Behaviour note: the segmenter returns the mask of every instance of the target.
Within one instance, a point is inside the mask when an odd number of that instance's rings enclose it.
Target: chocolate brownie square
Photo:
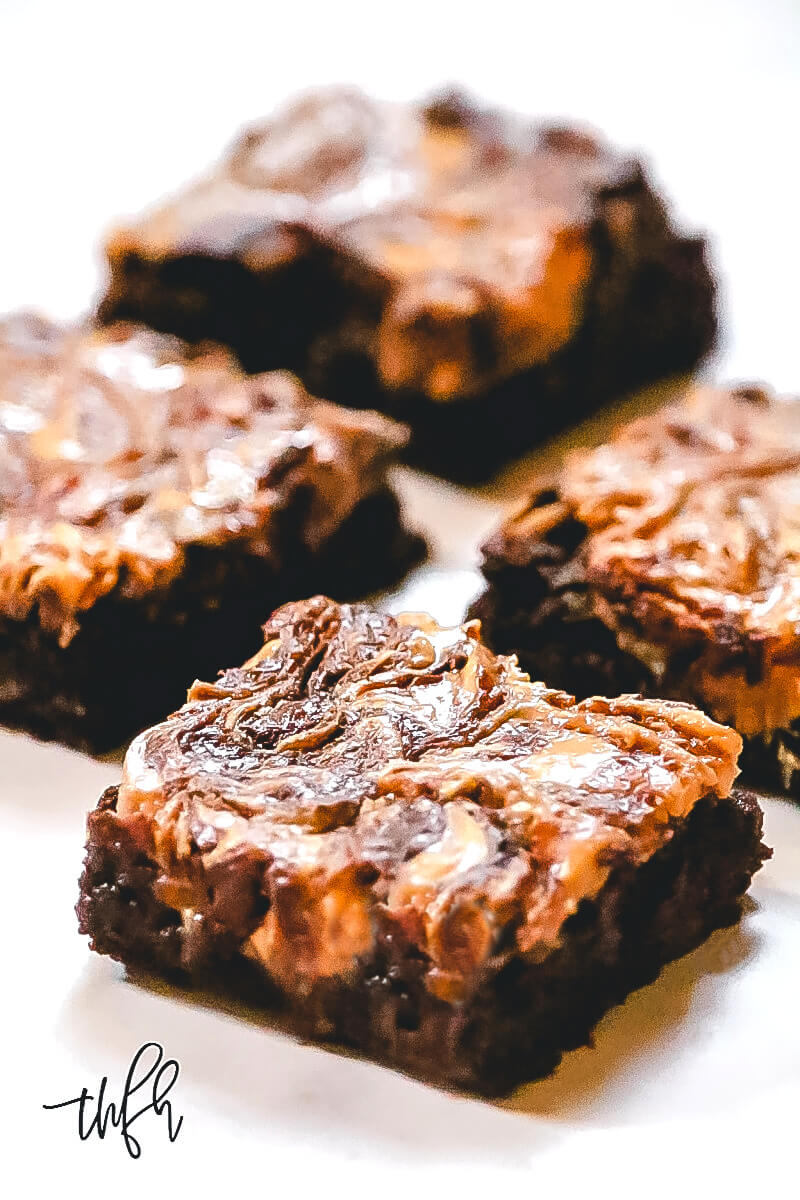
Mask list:
[[[262,622],[277,604],[305,589],[323,585],[346,598],[391,581],[420,553],[420,540],[402,528],[396,498],[386,484],[386,466],[407,437],[404,429],[378,414],[354,412],[313,399],[288,373],[245,376],[228,351],[191,348],[168,336],[135,326],[61,328],[35,317],[21,316],[0,321],[0,721],[92,750],[113,748],[181,703],[197,669],[207,675],[258,647]]]
[[[210,683],[195,683],[182,710],[138,737],[127,752],[120,785],[109,789],[89,817],[87,852],[78,905],[80,926],[96,951],[170,976],[225,985],[250,966],[249,995],[281,1010],[288,1027],[306,1038],[337,1041],[430,1080],[497,1094],[554,1069],[564,1050],[584,1042],[601,1014],[719,926],[736,921],[741,898],[768,851],[761,845],[761,813],[753,797],[732,790],[741,738],[688,704],[631,697],[582,701],[529,680],[513,658],[497,657],[479,642],[477,623],[445,629],[420,613],[392,616],[318,597],[278,609],[264,628],[264,646],[251,660]]]
[[[539,490],[485,544],[483,569],[489,585],[471,611],[481,619],[486,638],[497,651],[517,652],[525,669],[579,695],[635,689],[648,695],[687,699],[738,730],[746,742],[742,765],[760,785],[800,792],[800,404],[760,387],[691,388],[678,403],[625,426],[602,447],[569,455],[553,487]]]
[[[703,239],[680,233],[640,161],[579,128],[558,126],[483,107],[467,95],[452,92],[422,104],[379,103],[348,87],[302,95],[270,119],[244,132],[209,174],[140,218],[113,231],[106,244],[111,277],[100,310],[104,319],[132,318],[192,340],[210,338],[231,346],[249,371],[288,366],[322,396],[348,405],[379,409],[410,424],[414,433],[408,452],[413,462],[461,480],[480,480],[557,428],[592,410],[610,396],[694,366],[709,349],[715,336],[714,289]]]

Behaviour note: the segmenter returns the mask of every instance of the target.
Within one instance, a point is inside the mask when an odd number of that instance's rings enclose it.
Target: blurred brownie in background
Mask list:
[[[109,749],[180,704],[198,668],[205,676],[260,645],[260,626],[276,604],[320,586],[349,597],[393,581],[421,551],[421,542],[402,528],[396,498],[385,482],[386,465],[407,438],[406,430],[378,414],[352,411],[315,400],[287,373],[246,376],[227,350],[188,348],[172,337],[134,326],[60,328],[39,318],[23,315],[0,321],[0,721],[92,750]]]
[[[488,588],[472,609],[494,649],[517,652],[524,669],[580,696],[625,691],[694,701],[718,720],[735,726],[745,741],[743,765],[760,784],[800,792],[800,406],[795,398],[780,397],[760,387],[691,389],[679,403],[623,427],[605,446],[571,454],[552,488],[542,488],[490,538],[483,550]]]
[[[703,239],[679,233],[640,163],[579,128],[553,126],[482,107],[466,95],[451,92],[419,107],[375,102],[352,88],[337,88],[301,96],[271,119],[244,132],[210,174],[131,224],[115,229],[107,243],[110,279],[100,310],[103,319],[132,318],[192,340],[210,339],[230,345],[250,372],[278,367],[296,370],[312,389],[339,403],[382,410],[411,424],[413,435],[408,454],[413,462],[464,481],[481,479],[552,431],[592,410],[612,395],[694,366],[712,345],[715,333],[714,288]]]

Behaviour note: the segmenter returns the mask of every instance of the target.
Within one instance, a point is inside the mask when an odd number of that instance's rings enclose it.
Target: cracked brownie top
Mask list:
[[[116,812],[160,868],[157,895],[180,912],[188,932],[208,920],[211,891],[255,861],[263,903],[256,921],[239,930],[243,947],[288,992],[304,992],[320,980],[353,972],[387,936],[425,960],[425,984],[437,997],[456,1002],[480,981],[482,968],[512,953],[544,954],[558,943],[562,925],[584,899],[594,898],[616,865],[645,861],[664,844],[701,796],[727,796],[736,774],[741,738],[689,705],[627,697],[574,702],[572,697],[528,680],[513,658],[496,656],[480,643],[478,622],[446,629],[422,614],[387,615],[318,598],[281,607],[265,627],[265,646],[252,660],[213,683],[195,683],[182,710],[136,738],[126,757]]]
[[[641,179],[641,167],[579,129],[536,126],[525,118],[486,109],[458,92],[420,106],[380,103],[351,88],[331,88],[298,97],[269,120],[243,133],[214,172],[137,222],[112,234],[107,247],[112,268],[132,254],[155,260],[183,254],[235,259],[256,272],[277,269],[305,254],[310,241],[338,252],[376,297],[380,314],[373,351],[383,386],[420,389],[437,401],[457,399],[544,360],[567,341],[582,318],[584,288],[592,267],[591,229],[601,195],[617,189],[606,214],[619,241],[633,235],[634,203],[620,184]],[[664,223],[655,207],[650,221]]]
[[[116,587],[124,597],[136,597],[168,584],[180,571],[187,544],[238,541],[266,558],[279,552],[280,521],[292,506],[295,544],[317,548],[381,479],[388,457],[406,441],[406,429],[373,413],[354,413],[311,398],[294,377],[280,372],[247,378],[226,351],[193,350],[176,339],[136,326],[64,328],[25,314],[0,321],[0,612],[20,620],[35,608],[42,625],[68,643],[78,628],[78,614]]]

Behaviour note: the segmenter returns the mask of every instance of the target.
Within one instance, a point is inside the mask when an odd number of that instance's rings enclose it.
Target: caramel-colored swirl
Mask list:
[[[512,658],[496,657],[480,643],[477,623],[446,630],[424,615],[394,617],[320,598],[278,609],[265,629],[265,649],[242,668],[229,671],[214,684],[196,683],[183,710],[138,737],[127,753],[116,818],[148,829],[149,852],[162,868],[166,901],[190,908],[192,922],[202,922],[208,903],[207,878],[220,878],[244,858],[258,861],[267,914],[243,946],[287,992],[302,993],[327,976],[346,976],[374,952],[377,937],[390,935],[416,947],[426,965],[425,984],[435,995],[455,1002],[480,983],[482,967],[494,956],[518,951],[538,956],[558,943],[563,922],[602,887],[616,863],[642,863],[664,844],[703,795],[727,796],[735,776],[741,738],[688,705],[629,697],[575,703],[570,696],[531,682]]]
[[[405,429],[375,414],[350,412],[313,399],[294,378],[281,372],[247,378],[223,350],[193,351],[175,339],[135,326],[63,329],[24,314],[0,323],[0,613],[22,620],[35,608],[42,625],[68,643],[78,627],[80,614],[116,587],[128,598],[165,586],[180,572],[187,544],[235,541],[266,557],[277,556],[280,517],[299,494],[305,497],[298,519],[298,545],[319,546],[381,478],[388,456],[405,441]]]
[[[215,171],[133,225],[113,232],[107,247],[113,275],[134,256],[154,260],[195,253],[234,258],[253,271],[266,272],[295,260],[311,243],[341,257],[347,275],[355,268],[379,303],[373,349],[379,375],[386,388],[415,388],[442,402],[458,399],[540,362],[564,345],[579,325],[593,259],[592,227],[602,197],[639,168],[580,131],[536,127],[524,118],[487,110],[465,96],[451,95],[425,106],[379,103],[350,88],[331,88],[300,97],[240,137]],[[625,241],[633,220],[633,204],[621,189],[614,199],[614,235]]]
[[[776,396],[758,387],[729,390],[701,388],[689,392],[682,402],[625,427],[603,447],[571,455],[560,480],[559,520],[569,510],[589,529],[583,553],[596,613],[616,631],[621,647],[637,655],[664,677],[676,652],[685,652],[688,664],[684,688],[715,715],[749,736],[788,726],[800,713],[800,406],[795,399]]]

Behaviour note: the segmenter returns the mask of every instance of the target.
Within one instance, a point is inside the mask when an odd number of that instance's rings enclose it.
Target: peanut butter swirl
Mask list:
[[[192,351],[177,340],[137,326],[60,328],[39,318],[23,315],[0,322],[0,613],[22,620],[34,609],[42,625],[67,645],[78,628],[80,614],[113,589],[131,599],[165,586],[180,573],[188,544],[235,541],[268,558],[277,555],[280,516],[295,502],[298,512],[298,541],[316,549],[364,497],[379,484],[390,454],[405,442],[406,429],[373,413],[352,413],[311,398],[294,377],[280,372],[247,378],[223,350]]]
[[[529,680],[512,658],[494,656],[480,641],[478,623],[443,629],[427,616],[408,613],[395,617],[318,598],[279,609],[265,628],[265,646],[251,661],[211,683],[195,683],[182,710],[134,740],[126,759],[115,813],[161,870],[158,898],[181,913],[190,950],[232,887],[255,888],[262,900],[241,932],[239,950],[258,961],[285,993],[301,995],[331,977],[344,978],[368,964],[380,939],[394,939],[424,960],[426,987],[439,998],[458,1003],[480,984],[483,970],[513,952],[541,956],[559,942],[561,927],[583,900],[595,897],[616,865],[642,863],[664,845],[701,796],[727,796],[734,779],[741,739],[691,706],[627,696],[575,703],[572,697]]]
[[[624,427],[601,448],[571,454],[560,475],[557,500],[548,508],[534,508],[509,522],[505,535],[509,547],[539,538],[565,517],[577,517],[588,531],[579,553],[594,612],[615,632],[620,647],[640,658],[663,688],[692,698],[745,735],[767,735],[800,717],[800,406],[795,398],[778,396],[760,387],[734,389],[694,388],[678,403]]]
[[[638,165],[612,152],[595,138],[577,130],[536,126],[522,117],[488,111],[459,93],[422,106],[379,103],[350,88],[332,88],[299,97],[271,118],[244,133],[213,172],[137,222],[114,232],[106,246],[113,271],[135,255],[152,261],[188,253],[235,259],[255,273],[283,268],[307,252],[309,243],[336,253],[370,284],[380,310],[373,354],[384,387],[418,389],[440,402],[455,400],[545,359],[568,340],[582,319],[584,291],[593,262],[592,227],[601,194],[638,173]],[[616,232],[623,240],[634,216],[622,189],[608,211]],[[491,363],[475,353],[476,341],[492,346]]]

